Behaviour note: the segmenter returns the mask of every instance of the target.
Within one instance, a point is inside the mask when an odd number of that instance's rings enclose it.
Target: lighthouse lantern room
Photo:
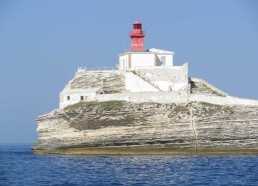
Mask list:
[[[130,33],[131,41],[131,50],[134,51],[143,51],[144,49],[144,43],[145,31],[144,33],[142,29],[142,25],[139,21],[135,21],[133,25],[133,29]]]

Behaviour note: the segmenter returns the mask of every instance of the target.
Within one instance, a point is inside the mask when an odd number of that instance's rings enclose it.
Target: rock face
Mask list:
[[[252,106],[225,106],[217,105],[201,102],[193,102],[177,105],[172,103],[168,104],[150,103],[131,103],[123,101],[110,101],[106,102],[81,102],[61,110],[57,110],[37,118],[39,138],[33,147],[34,152],[39,153],[105,154],[128,154],[132,153],[145,154],[145,153],[158,154],[195,153],[233,153],[237,152],[252,153],[258,153],[258,107]]]
[[[96,95],[95,100],[85,100],[73,105],[68,106],[63,109],[55,110],[48,114],[37,117],[37,131],[40,137],[33,146],[34,152],[39,153],[86,154],[145,154],[210,153],[258,153],[258,101],[252,100],[248,100],[232,97],[201,79],[184,77],[189,83],[187,90],[187,94],[160,91],[156,92],[138,93],[127,92],[125,81],[125,72],[121,71],[91,71],[81,70],[76,73],[74,78],[67,84],[66,88],[72,89],[85,89],[101,87],[106,94]],[[118,100],[127,100],[128,102]]]

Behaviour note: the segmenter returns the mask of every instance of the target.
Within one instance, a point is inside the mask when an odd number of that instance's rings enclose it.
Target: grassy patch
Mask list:
[[[178,106],[174,107],[173,112],[174,110],[175,114],[182,113],[186,113],[189,109],[188,110],[187,105],[176,105]]]
[[[116,110],[122,107],[126,101],[114,100],[110,101],[105,101],[101,102],[95,101],[85,102],[81,102],[65,107],[65,110],[70,110],[78,108],[84,106],[88,107],[93,106],[99,107],[100,108],[104,110]]]
[[[70,110],[81,107],[81,106],[85,105],[85,102],[78,102],[78,103],[71,105],[68,106],[63,109],[67,110]]]
[[[101,108],[105,110],[116,110],[121,108],[126,102],[126,101],[113,100],[111,101],[97,102],[93,103],[93,104],[97,105]],[[91,103],[87,103],[90,104],[91,104]]]
[[[201,89],[203,91],[212,92],[212,89],[205,84],[202,84]]]
[[[229,106],[225,106],[221,105],[213,104],[205,102],[199,102],[199,104],[201,104],[203,108],[203,110],[205,114],[210,116],[217,112],[221,112],[231,114],[235,113],[234,112],[233,108]]]

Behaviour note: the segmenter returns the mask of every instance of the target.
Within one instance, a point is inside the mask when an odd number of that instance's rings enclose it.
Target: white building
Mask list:
[[[125,89],[130,92],[152,92],[163,91],[170,92],[187,93],[188,89],[188,65],[186,62],[184,65],[180,66],[164,66],[142,67],[135,67],[133,71],[126,71],[125,74]]]
[[[141,94],[155,94],[155,99],[163,99],[164,94],[169,93],[172,99],[177,97],[181,99],[182,97],[186,98],[189,92],[188,71],[188,65],[187,63],[181,66],[173,66],[173,58],[174,52],[152,48],[144,51],[144,41],[145,33],[142,29],[142,25],[138,20],[134,24],[133,29],[130,33],[131,41],[131,51],[125,52],[119,55],[119,61],[117,65],[117,69],[122,76],[115,78],[114,74],[110,73],[107,71],[101,71],[103,76],[100,78],[94,75],[90,76],[91,73],[87,69],[83,69],[86,73],[79,78],[86,78],[86,85],[91,81],[95,82],[95,83],[87,86],[81,85],[85,88],[72,88],[71,81],[68,84],[60,94],[60,108],[61,108],[83,101],[110,100],[126,100],[131,101],[130,96],[139,99],[149,99],[138,95]],[[113,84],[117,85],[120,83],[124,85],[120,92],[112,93],[104,94],[104,85],[97,85],[96,82],[103,81],[103,77],[105,81],[109,82],[109,88]]]
[[[61,91],[59,96],[60,98],[59,108],[64,108],[69,105],[75,104],[82,101],[89,101],[93,100],[96,95],[99,94],[104,94],[104,92],[102,88],[101,87],[82,89],[71,89],[70,86],[69,84],[62,92]]]
[[[151,48],[151,49],[144,51],[131,51],[120,54],[119,57],[118,69],[121,70],[133,70],[138,67],[153,67],[157,66],[172,67],[173,65],[173,58],[174,52]]]

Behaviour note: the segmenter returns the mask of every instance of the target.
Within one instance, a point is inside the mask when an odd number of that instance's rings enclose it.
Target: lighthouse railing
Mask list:
[[[86,70],[87,71],[104,71],[117,70],[117,68],[115,67],[98,67],[94,68],[82,67],[78,67],[78,71]]]

